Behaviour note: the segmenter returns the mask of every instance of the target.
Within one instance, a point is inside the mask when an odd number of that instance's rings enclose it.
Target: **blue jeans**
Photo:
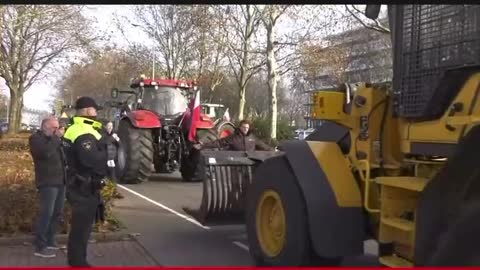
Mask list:
[[[35,240],[34,244],[37,250],[41,250],[49,246],[55,246],[55,235],[58,223],[62,215],[65,201],[65,186],[49,186],[39,188],[40,208],[38,219],[35,232]]]

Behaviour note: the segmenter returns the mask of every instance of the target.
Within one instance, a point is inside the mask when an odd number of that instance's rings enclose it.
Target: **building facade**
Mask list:
[[[393,65],[390,34],[382,33],[362,27],[361,27],[339,34],[327,37],[329,46],[340,48],[346,55],[346,61],[344,65],[327,65],[320,67],[314,81],[315,89],[335,88],[341,83],[350,83],[367,82],[374,83],[391,81],[393,73]],[[307,104],[307,114],[305,118],[308,128],[315,127],[321,124],[321,121],[312,119],[310,113],[310,109],[312,105],[311,94],[307,93],[309,100]],[[332,66],[336,68],[342,68],[342,70],[332,70]],[[342,74],[341,78],[338,78],[338,74]]]

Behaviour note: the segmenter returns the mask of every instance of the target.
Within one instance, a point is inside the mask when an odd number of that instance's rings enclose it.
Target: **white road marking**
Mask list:
[[[117,186],[141,198],[161,208],[170,212],[175,215],[192,223],[204,229],[208,230],[211,228],[209,227],[201,224],[195,220],[170,208],[145,196],[120,184],[117,184]],[[246,245],[238,241],[233,241],[232,243],[242,249],[248,252],[249,252],[249,247]]]
[[[237,246],[244,250],[248,251],[247,252],[249,251],[249,247],[246,245],[238,241],[233,241],[232,243]]]
[[[141,198],[161,208],[170,212],[175,215],[188,221],[204,229],[208,230],[211,228],[210,227],[202,225],[202,224],[195,220],[170,208],[145,196],[120,184],[117,184],[117,186]]]

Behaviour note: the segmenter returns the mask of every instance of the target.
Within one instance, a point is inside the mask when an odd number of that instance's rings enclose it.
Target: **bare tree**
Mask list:
[[[226,14],[228,14],[228,20],[224,27],[224,31],[229,34],[227,38],[228,50],[227,57],[232,71],[236,79],[239,89],[238,96],[239,100],[238,113],[238,119],[240,120],[244,118],[247,84],[254,74],[258,73],[264,64],[262,59],[259,64],[254,62],[257,56],[264,54],[264,50],[255,50],[251,48],[254,41],[254,34],[258,29],[261,22],[261,16],[257,9],[251,5],[239,5],[237,6],[231,6],[223,7]]]
[[[346,48],[341,44],[329,45],[304,45],[301,50],[302,58],[300,70],[304,79],[310,84],[312,88],[323,87],[330,87],[346,82],[346,73],[349,63],[349,55],[348,48]]]
[[[10,101],[9,122],[11,123],[10,134],[19,131],[23,104],[23,95],[35,82],[48,76],[47,70],[58,60],[65,57],[67,53],[91,43],[93,39],[89,31],[87,20],[81,13],[82,6],[42,5],[17,5],[2,7],[0,16],[2,21],[1,30],[0,72],[9,84],[10,92]]]
[[[175,79],[190,76],[192,72],[192,64],[195,58],[195,52],[192,48],[196,41],[194,37],[197,29],[194,26],[193,14],[194,6],[172,5],[149,5],[145,6],[134,6],[133,9],[135,16],[139,20],[136,22],[132,22],[127,18],[123,18],[123,24],[120,24],[120,28],[133,26],[140,29],[155,41],[153,50],[155,54],[151,56],[159,59],[160,64],[163,68],[162,72],[164,76],[171,79]]]
[[[269,117],[271,125],[270,128],[270,139],[276,139],[277,127],[277,87],[278,79],[277,62],[275,53],[276,41],[277,21],[286,11],[290,5],[270,5],[264,7],[261,18],[262,21],[267,33],[266,52],[268,77],[269,97],[270,106],[269,109]]]
[[[298,122],[302,119],[306,112],[306,106],[305,106],[308,101],[308,95],[306,91],[310,89],[304,88],[308,86],[302,81],[302,78],[295,76],[292,83],[291,83],[290,87],[286,93],[286,106],[284,106],[282,110],[288,119],[290,125],[294,124],[298,127]]]
[[[211,100],[213,92],[222,82],[225,77],[225,60],[227,34],[224,30],[227,15],[219,7],[206,5],[193,5],[189,6],[160,6],[134,7],[135,14],[142,14],[140,21],[132,22],[125,17],[117,21],[117,26],[132,47],[144,48],[149,36],[154,44],[148,56],[152,59],[155,55],[159,56],[160,64],[155,66],[155,74],[159,74],[169,78],[184,78],[195,79],[202,90],[208,93],[201,98]],[[142,30],[147,35],[147,39],[141,42],[130,40],[126,33],[127,26],[133,26]]]
[[[128,47],[120,51],[122,52],[124,61],[130,65],[129,69],[131,70],[131,74],[135,74],[135,76],[139,76],[141,74],[149,75],[154,73],[155,74],[164,74],[164,67],[160,65],[152,66],[152,50],[145,45],[141,43],[131,43]],[[154,67],[156,71],[152,72]]]
[[[263,71],[252,77],[247,86],[249,90],[246,94],[246,98],[247,104],[245,110],[246,115],[251,118],[266,118],[268,119],[270,111],[271,104],[268,97],[269,97],[268,73]],[[287,105],[287,101],[286,96],[288,94],[289,90],[285,88],[285,85],[281,83],[283,81],[279,80],[277,84],[277,104],[279,108],[279,117],[281,113],[281,108]]]
[[[110,90],[112,87],[125,88],[129,87],[131,79],[149,71],[150,66],[146,65],[142,61],[145,57],[138,48],[127,48],[126,51],[116,50],[111,49],[103,52],[81,64],[72,64],[63,78],[57,82],[57,89],[60,90],[60,95],[66,102],[74,97],[86,95],[94,97],[100,102],[104,102],[110,100]],[[137,57],[131,56],[137,54]]]
[[[211,101],[213,94],[216,89],[224,80],[226,67],[225,63],[227,50],[227,35],[229,34],[224,31],[227,20],[227,14],[220,8],[214,6],[200,5],[193,8],[192,13],[194,26],[197,30],[194,35],[195,43],[192,48],[195,52],[194,66],[197,70],[193,76],[196,78],[199,85],[207,94],[201,97],[205,100]]]

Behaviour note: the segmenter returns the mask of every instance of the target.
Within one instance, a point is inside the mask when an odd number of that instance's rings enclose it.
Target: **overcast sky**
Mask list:
[[[56,91],[55,87],[58,77],[52,77],[47,80],[41,81],[34,84],[24,95],[24,103],[25,107],[30,108],[51,111],[51,102]],[[96,29],[110,29],[115,30],[116,28],[113,22],[114,14],[115,12],[126,16],[124,6],[118,5],[96,5],[94,6],[88,6],[88,10],[86,11],[86,15],[95,17],[96,21]],[[120,37],[116,38],[112,40],[118,44],[125,44],[125,40]],[[0,87],[5,93],[4,81],[0,79]],[[132,31],[132,35],[136,35],[136,31]]]
[[[128,11],[132,9],[126,8],[129,5],[95,5],[86,7],[85,15],[93,17],[96,22],[95,24],[95,28],[103,32],[107,31],[112,33],[112,42],[113,42],[120,46],[128,45],[123,36],[118,32],[114,22],[114,18],[115,14],[131,18],[131,21],[135,22],[132,12],[128,13]],[[24,103],[25,107],[35,109],[46,110],[50,111],[54,95],[57,90],[55,89],[55,85],[61,74],[60,72],[56,77],[50,77],[49,79],[35,83],[24,95]],[[148,40],[147,36],[135,27],[131,27],[125,31],[131,40]],[[279,27],[279,37],[282,31],[286,31],[289,27],[290,22],[282,22],[283,25]],[[316,17],[315,20],[325,20],[326,18],[322,16],[323,18]],[[0,92],[4,87],[1,86],[3,83],[0,79]],[[342,27],[340,27],[335,30],[337,31]]]

